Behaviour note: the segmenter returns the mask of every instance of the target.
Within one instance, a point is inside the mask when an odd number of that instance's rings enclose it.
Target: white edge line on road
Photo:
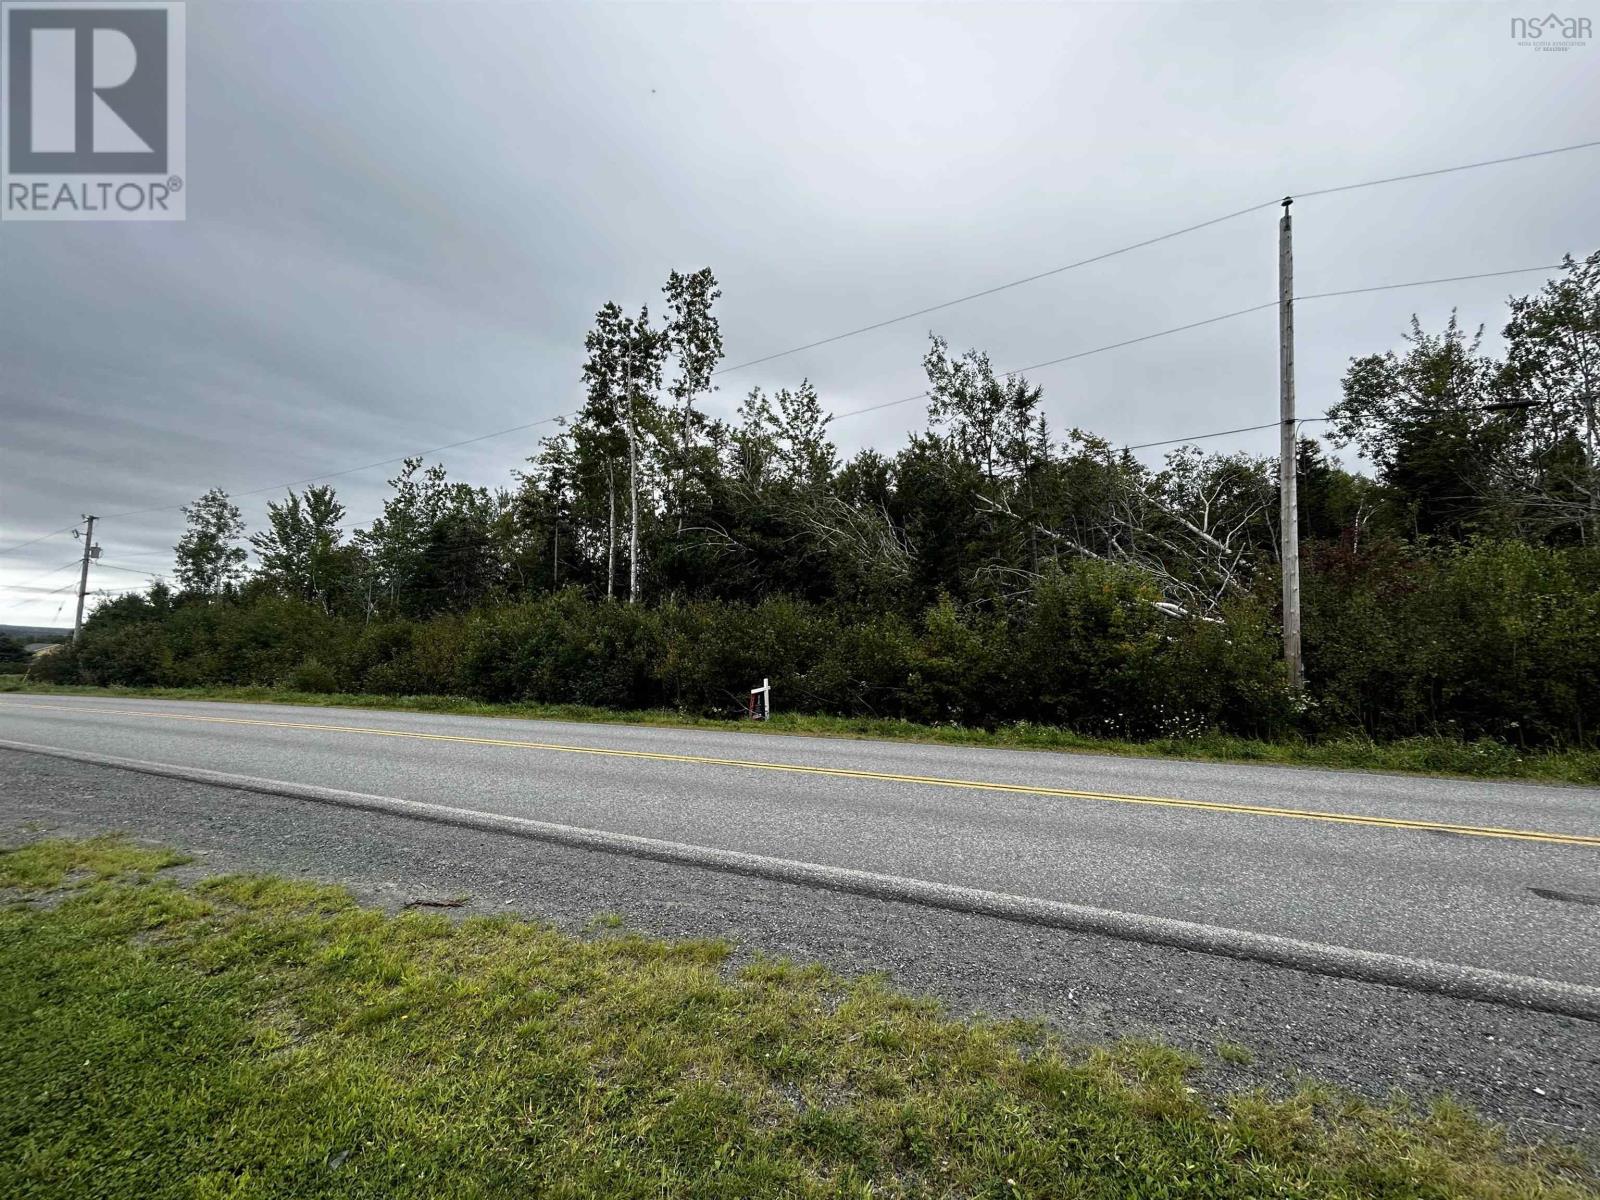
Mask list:
[[[209,785],[409,818],[599,851],[1059,929],[1242,959],[1332,976],[1600,1021],[1600,988],[1462,965],[1305,941],[1254,932],[780,858],[553,823],[515,816],[0,739],[1,748]]]

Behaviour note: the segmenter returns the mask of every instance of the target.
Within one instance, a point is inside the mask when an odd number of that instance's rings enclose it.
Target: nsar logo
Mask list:
[[[25,0],[0,2],[0,93],[5,109],[0,125],[0,220],[183,220],[186,212],[184,4],[123,2],[112,5]]]
[[[1563,17],[1553,12],[1541,17],[1517,17],[1511,19],[1511,36],[1520,45],[1543,51],[1566,51],[1583,47],[1592,36],[1592,25],[1589,17]]]

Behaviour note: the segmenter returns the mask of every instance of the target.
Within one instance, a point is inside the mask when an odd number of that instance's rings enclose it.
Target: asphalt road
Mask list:
[[[1600,979],[1600,790],[830,739],[292,707],[66,697],[9,697],[0,700],[0,739],[335,788],[1103,908],[1583,984]]]

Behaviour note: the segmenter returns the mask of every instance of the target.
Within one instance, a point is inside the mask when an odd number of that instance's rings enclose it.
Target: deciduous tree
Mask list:
[[[214,597],[243,580],[248,556],[241,544],[245,529],[239,508],[231,502],[227,492],[214,487],[183,510],[188,528],[175,547],[176,575],[184,590]]]

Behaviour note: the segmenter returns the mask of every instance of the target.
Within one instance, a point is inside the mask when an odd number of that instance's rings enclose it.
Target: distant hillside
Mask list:
[[[71,636],[71,629],[67,627],[43,627],[0,624],[0,636],[9,637],[25,643],[60,641],[65,640]]]

